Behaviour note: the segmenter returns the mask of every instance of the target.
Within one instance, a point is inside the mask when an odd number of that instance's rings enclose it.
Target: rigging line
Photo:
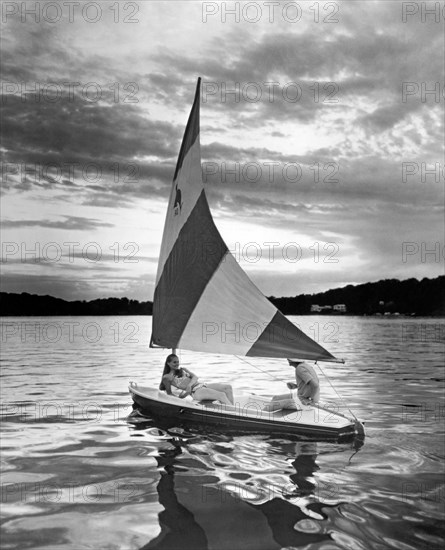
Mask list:
[[[269,375],[272,378],[278,381],[285,383],[285,380],[283,379],[278,378],[270,373],[271,372],[265,371],[263,370],[244,359],[243,357],[235,355],[238,359],[245,362],[245,363],[262,372]]]
[[[329,383],[333,390],[345,407],[350,413],[355,420],[358,421],[357,417],[356,417],[340,394],[338,393],[336,389],[331,382],[329,378],[320,366],[317,361],[315,363]],[[255,365],[244,359],[243,357],[235,355],[235,357],[263,373],[267,374],[272,378],[278,381],[285,383],[285,380],[278,378],[267,371],[261,369]]]
[[[329,378],[325,373],[317,361],[315,363],[322,373],[329,383],[331,387],[339,398],[343,404],[347,409],[356,421],[358,421],[357,417],[355,415],[351,410],[345,401],[342,397],[337,391],[331,382]]]

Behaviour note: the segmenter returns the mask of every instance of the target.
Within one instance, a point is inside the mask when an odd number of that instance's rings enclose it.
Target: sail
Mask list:
[[[195,97],[181,146],[170,195],[161,247],[153,304],[153,326],[150,347],[178,348],[213,353],[250,356],[336,361],[330,353],[302,332],[282,314],[275,307],[250,280],[229,251],[213,221],[205,193],[202,177],[199,133],[200,79],[198,79]]]

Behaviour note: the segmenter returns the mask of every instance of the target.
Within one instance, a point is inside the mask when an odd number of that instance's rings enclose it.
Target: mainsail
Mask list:
[[[178,348],[213,353],[250,356],[283,358],[290,357],[314,360],[338,361],[326,350],[306,335],[288,320],[261,292],[250,280],[229,251],[213,221],[205,193],[202,176],[199,133],[200,83],[199,77],[193,105],[186,128],[178,159],[170,195],[159,260],[153,306],[153,326],[150,347]]]

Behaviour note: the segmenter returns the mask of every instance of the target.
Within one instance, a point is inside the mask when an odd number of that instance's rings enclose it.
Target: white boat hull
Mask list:
[[[216,426],[226,430],[266,432],[277,434],[294,434],[313,439],[350,439],[357,435],[364,436],[364,430],[361,423],[318,405],[303,405],[295,395],[289,395],[289,399],[280,402],[283,408],[269,397],[260,396],[252,394],[235,394],[233,406],[208,401],[202,402],[195,401],[189,396],[184,399],[167,394],[154,388],[140,386],[135,382],[130,382],[129,389],[135,407],[143,413],[156,418],[175,420],[179,423],[195,422],[201,424]]]

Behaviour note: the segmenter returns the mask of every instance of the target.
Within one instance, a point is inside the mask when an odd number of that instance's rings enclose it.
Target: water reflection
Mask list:
[[[296,443],[295,448],[296,458],[292,464],[296,471],[296,474],[291,475],[290,478],[298,488],[298,492],[299,496],[307,496],[314,493],[316,487],[312,477],[315,471],[319,470],[319,466],[316,464],[317,450],[317,443],[311,443]]]
[[[154,549],[171,550],[212,548],[216,549],[249,548],[256,550],[269,550],[318,543],[332,539],[322,527],[319,520],[326,518],[325,508],[334,506],[324,501],[315,478],[321,467],[317,464],[318,443],[277,439],[265,436],[251,436],[248,444],[245,436],[225,435],[207,432],[205,436],[194,431],[177,428],[169,431],[171,448],[160,450],[156,460],[161,471],[157,488],[160,504],[165,508],[159,515],[160,533],[144,546],[143,550]],[[147,423],[138,423],[137,430],[146,429]],[[332,490],[324,486],[323,490],[327,492]],[[345,448],[339,447],[339,451],[344,453]],[[347,448],[349,457],[351,448]]]
[[[323,367],[355,414],[366,421],[366,446],[322,442],[310,443],[294,439],[251,434],[221,433],[199,429],[159,431],[157,424],[126,423],[132,404],[126,388],[129,377],[148,385],[157,384],[165,357],[164,350],[147,352],[145,335],[149,335],[151,318],[76,318],[76,322],[99,325],[105,338],[94,345],[84,340],[65,338],[54,344],[16,337],[3,342],[1,398],[2,402],[2,515],[2,547],[11,549],[57,548],[67,550],[119,548],[133,550],[149,545],[155,548],[197,548],[271,550],[286,546],[317,550],[330,548],[439,550],[444,544],[443,424],[444,416],[443,343],[403,339],[403,320],[348,318],[301,318],[302,329],[333,321],[339,324],[339,343],[329,350],[348,359],[347,364]],[[232,359],[184,352],[183,363],[197,366],[197,373],[216,368],[220,379],[235,380],[238,389],[252,390],[252,370]],[[139,343],[116,341],[110,328],[140,322]],[[259,390],[266,384],[270,393],[282,393],[283,383],[263,375],[255,378]],[[280,379],[284,376],[281,362],[257,360],[258,366]],[[48,323],[48,318],[5,320],[9,323]],[[418,326],[438,326],[438,319],[408,320]],[[322,384],[323,400],[337,402],[327,383]],[[67,323],[67,318],[52,318],[51,323]]]
[[[163,550],[180,548],[194,550],[208,549],[208,542],[204,531],[196,521],[192,513],[178,501],[175,491],[175,483],[174,478],[176,457],[183,452],[178,439],[174,438],[171,441],[175,448],[161,451],[156,459],[159,467],[163,468],[157,488],[160,504],[164,507],[164,511],[159,514],[160,534],[144,546],[142,550],[164,549]]]

